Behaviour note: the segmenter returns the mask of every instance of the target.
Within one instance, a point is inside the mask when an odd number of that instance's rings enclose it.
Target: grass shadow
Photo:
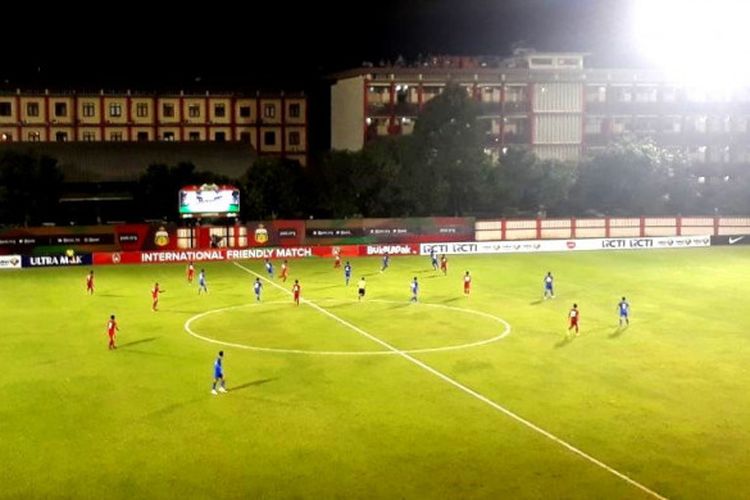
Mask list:
[[[160,337],[149,337],[151,338],[146,338],[137,340],[122,344],[117,345],[118,349],[119,349],[140,344],[154,341],[158,339]]]
[[[232,387],[227,391],[230,392],[238,391],[240,390],[255,386],[260,386],[278,379],[278,376],[273,378],[269,378],[256,380]]]
[[[544,302],[544,299],[538,299],[540,300],[533,301],[528,304],[532,305],[538,305]]]
[[[575,336],[570,334],[566,334],[562,339],[555,343],[554,347],[557,348],[562,348],[568,345],[573,342]]]
[[[629,324],[624,327],[618,326],[609,336],[608,334],[608,338],[613,339],[615,339],[623,335],[628,328]]]

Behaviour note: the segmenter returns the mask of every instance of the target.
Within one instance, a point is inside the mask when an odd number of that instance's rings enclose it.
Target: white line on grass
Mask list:
[[[407,353],[400,350],[390,344],[371,334],[344,319],[339,317],[309,300],[301,299],[301,301],[314,309],[382,346],[464,392],[483,402],[520,423],[553,441],[577,455],[585,459],[655,498],[662,500],[668,500],[663,496],[576,447],[535,424],[439,371]],[[237,262],[232,262],[238,267],[251,274],[264,280],[289,294],[292,292]]]
[[[189,318],[184,325],[185,331],[190,335],[201,340],[216,344],[256,351],[276,353],[308,355],[339,356],[355,356],[398,355],[399,352],[390,350],[370,351],[324,351],[282,348],[262,347],[224,341],[210,338],[196,333],[192,328],[192,323],[209,315],[247,307],[260,306],[259,302],[232,306],[205,311]],[[476,315],[487,318],[504,325],[504,330],[500,334],[490,338],[478,341],[462,344],[439,347],[410,349],[399,351],[411,354],[453,351],[481,346],[496,342],[506,337],[511,331],[510,324],[501,318],[487,313],[440,304],[423,303],[422,306],[434,307]],[[395,301],[374,299],[366,303],[404,303]],[[285,301],[263,302],[263,305],[274,304],[289,304]],[[337,303],[357,303],[357,301],[345,301],[333,299]]]

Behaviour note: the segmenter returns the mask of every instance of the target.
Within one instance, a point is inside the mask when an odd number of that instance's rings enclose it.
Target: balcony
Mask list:
[[[395,104],[393,108],[394,114],[400,116],[416,116],[419,111],[419,107],[417,103],[401,102]]]
[[[516,102],[510,101],[512,102],[505,102],[502,109],[505,114],[514,113],[525,113],[529,111],[530,107],[528,101],[514,101]]]

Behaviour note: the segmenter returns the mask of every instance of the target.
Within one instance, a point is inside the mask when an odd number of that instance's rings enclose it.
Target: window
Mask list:
[[[109,108],[109,116],[112,117],[118,117],[122,116],[122,107],[120,103],[110,103]]]
[[[292,146],[299,146],[300,144],[300,133],[296,131],[293,131],[289,133],[289,145]]]
[[[82,140],[86,142],[92,142],[96,140],[96,136],[94,132],[87,131],[82,133]]]
[[[241,142],[250,143],[251,141],[251,134],[248,132],[241,132],[240,135],[240,140]]]
[[[505,98],[505,102],[523,102],[527,101],[527,90],[526,86],[511,86],[506,86]]]
[[[41,138],[40,133],[38,132],[28,132],[27,139],[31,142],[39,142]]]
[[[300,104],[296,103],[294,103],[289,105],[289,116],[292,118],[296,118],[300,117],[300,113],[301,109]]]
[[[56,102],[54,108],[55,112],[55,116],[60,117],[68,116],[67,115],[67,103],[61,102]]]
[[[6,101],[7,102],[0,102],[0,116],[11,116],[11,103]]]
[[[162,107],[162,113],[163,117],[167,118],[171,118],[175,116],[174,111],[174,105],[172,104],[164,103]]]
[[[216,104],[214,107],[214,116],[218,118],[222,118],[226,116],[226,109],[224,104]]]
[[[189,135],[189,140],[192,141],[199,141],[200,139],[200,133],[198,132],[190,132]]]
[[[264,133],[264,145],[271,146],[277,145],[276,144],[276,133],[273,131],[268,131]]]
[[[585,134],[601,134],[603,129],[604,118],[600,116],[587,116],[585,122]]]
[[[26,112],[27,116],[31,117],[35,117],[39,116],[39,104],[37,103],[27,103],[26,110]]]
[[[67,132],[57,132],[56,135],[56,141],[59,142],[65,142],[68,140],[68,136]]]
[[[602,103],[606,102],[606,86],[602,85],[591,85],[586,87],[586,103]]]
[[[617,102],[632,102],[634,99],[634,91],[633,87],[629,86],[612,86],[611,89],[614,95],[614,100]]]
[[[276,106],[273,104],[265,104],[264,109],[264,117],[267,118],[275,118],[276,114]]]
[[[120,132],[111,132],[110,135],[110,141],[117,142],[118,142],[122,141],[123,137],[122,133]]]
[[[680,133],[682,130],[682,118],[679,116],[667,116],[663,118],[662,125],[662,129],[664,133]]]
[[[225,142],[226,138],[226,136],[225,132],[216,132],[214,136],[214,140],[217,142]]]
[[[139,117],[148,117],[149,113],[149,108],[147,103],[137,103],[136,106],[136,116]]]
[[[137,133],[137,141],[141,142],[145,142],[149,140],[149,137],[148,132],[144,132],[142,131]]]
[[[164,132],[163,136],[163,140],[166,141],[173,141],[175,140],[175,136],[174,132]]]
[[[188,113],[189,117],[200,117],[200,106],[196,104],[195,104],[188,106]]]
[[[90,102],[84,102],[82,106],[82,115],[85,117],[93,117],[95,114],[95,107],[94,103]]]
[[[248,106],[241,106],[239,109],[240,113],[240,117],[245,118],[250,118],[251,116],[251,108]]]
[[[649,86],[637,86],[635,92],[635,102],[656,102],[658,95],[658,88]]]

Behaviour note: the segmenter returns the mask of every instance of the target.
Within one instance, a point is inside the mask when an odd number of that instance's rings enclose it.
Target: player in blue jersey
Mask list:
[[[351,278],[352,270],[352,266],[351,266],[349,261],[346,261],[344,268],[344,271],[345,283],[347,287]]]
[[[626,325],[629,325],[629,316],[630,304],[627,302],[625,297],[622,297],[622,300],[618,303],[619,319],[619,325],[622,326],[624,321]]]
[[[438,256],[433,246],[430,251],[431,263],[433,270],[437,271],[439,267],[438,264]]]
[[[201,269],[201,270],[198,277],[198,294],[200,295],[202,291],[206,293],[208,293],[206,278],[204,269]]]
[[[554,298],[554,280],[552,276],[551,272],[548,272],[543,281],[544,283],[544,293],[543,298],[545,299],[550,298]]]
[[[226,393],[225,382],[223,371],[223,367],[222,363],[224,354],[223,351],[219,351],[218,356],[214,363],[214,379],[213,386],[211,391],[213,395],[217,395],[217,382],[221,382],[218,392]]]
[[[273,279],[274,275],[274,270],[272,262],[267,258],[265,260],[265,267],[270,279]]]
[[[263,285],[262,284],[260,280],[260,278],[256,278],[256,279],[253,285],[253,289],[256,297],[256,301],[260,302],[261,298],[261,293]]]
[[[389,267],[390,257],[388,252],[385,252],[383,256],[382,262],[382,266],[380,271],[381,273],[383,272]]]
[[[414,277],[413,280],[410,285],[412,296],[410,300],[412,302],[417,302],[418,300],[419,285],[417,279],[417,277]]]

